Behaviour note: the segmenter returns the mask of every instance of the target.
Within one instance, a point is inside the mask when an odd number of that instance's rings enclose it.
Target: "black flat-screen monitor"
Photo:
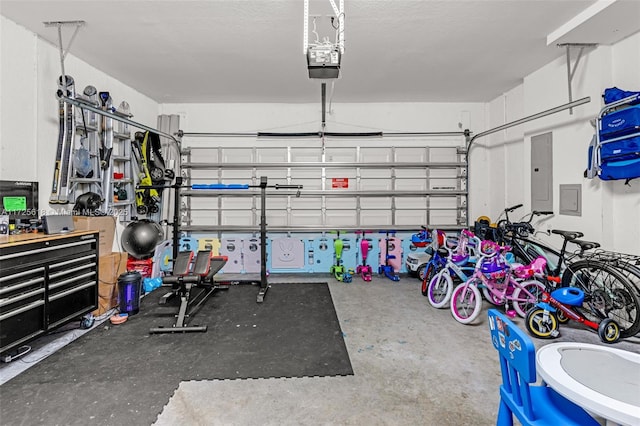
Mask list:
[[[22,181],[16,181],[0,180],[0,210],[2,215],[8,215],[12,223],[19,221],[26,221],[39,218],[38,193],[38,182]]]

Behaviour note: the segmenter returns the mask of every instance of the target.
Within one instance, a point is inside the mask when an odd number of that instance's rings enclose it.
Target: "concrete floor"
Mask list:
[[[486,313],[482,314],[474,325],[464,326],[454,321],[448,309],[434,310],[420,292],[420,280],[403,276],[399,283],[374,276],[372,283],[365,283],[357,277],[349,284],[336,282],[329,274],[279,275],[269,277],[273,286],[280,282],[328,281],[354,372],[354,376],[310,378],[197,381],[182,382],[156,421],[157,425],[460,425],[495,425],[498,402],[498,387],[501,381],[497,355],[489,340]],[[0,385],[82,334],[86,330],[72,330],[32,341],[34,351],[19,360],[0,365]],[[549,341],[532,339],[537,348],[550,342],[573,341],[601,344],[596,334],[580,327],[566,325],[561,328],[562,337]],[[640,336],[617,342],[614,347],[640,353]],[[516,317],[515,323],[524,327],[523,320]],[[270,303],[268,292],[264,303]],[[485,302],[484,311],[490,306]]]
[[[495,425],[499,397],[498,388],[501,381],[497,354],[490,343],[486,317],[484,312],[474,325],[463,326],[453,319],[448,309],[438,310],[432,308],[421,294],[419,281],[408,277],[396,282],[376,277],[368,284],[355,277],[351,284],[337,282],[327,275],[333,299],[354,371],[354,376],[311,378],[196,381],[182,382],[157,420],[156,425],[388,425]],[[581,328],[565,326],[561,330],[562,336],[553,342],[569,340],[600,344],[597,334]],[[616,343],[617,348],[640,352],[640,338],[636,337]],[[300,277],[271,276],[270,282],[301,281]],[[533,339],[537,347],[552,342]],[[318,274],[301,279],[318,281]],[[523,320],[518,318],[514,321],[524,328]],[[269,303],[268,294],[264,303]]]

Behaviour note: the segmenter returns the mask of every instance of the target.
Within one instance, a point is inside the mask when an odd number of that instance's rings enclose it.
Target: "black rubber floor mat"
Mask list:
[[[0,387],[0,423],[13,425],[58,424],[72,425],[103,424],[111,425],[132,424],[141,425],[153,423],[181,381],[194,380],[350,375],[353,371],[327,284],[283,284],[272,284],[262,304],[256,303],[257,287],[240,285],[214,294],[189,321],[189,325],[208,325],[207,333],[149,334],[149,328],[173,325],[178,306],[160,306],[157,302],[166,290],[160,288],[142,299],[140,314],[131,316],[123,325],[114,326],[107,322],[83,336]]]

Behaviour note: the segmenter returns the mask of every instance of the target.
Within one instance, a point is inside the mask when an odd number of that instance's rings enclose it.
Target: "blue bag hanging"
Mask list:
[[[616,87],[606,88],[603,94],[604,103],[609,104],[631,96],[638,95],[640,94],[640,92],[626,91],[620,89]],[[640,103],[640,99],[638,99],[634,101],[629,105],[632,105]]]

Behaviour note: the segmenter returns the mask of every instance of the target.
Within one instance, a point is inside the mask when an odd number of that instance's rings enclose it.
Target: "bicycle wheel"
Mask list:
[[[474,321],[480,314],[482,305],[482,297],[479,290],[472,283],[467,282],[458,285],[453,291],[451,298],[451,304],[450,306],[452,315],[457,321],[463,324],[468,324]]]
[[[443,308],[450,300],[453,289],[453,281],[448,271],[445,269],[434,275],[430,281],[428,287],[428,300],[431,305],[436,308]]]
[[[528,311],[533,307],[541,300],[542,295],[545,290],[545,286],[537,280],[529,280],[523,282],[516,286],[516,288],[511,296],[513,307],[517,314],[523,318],[526,317]]]
[[[559,330],[558,332],[559,325],[555,313],[547,311],[544,309],[535,306],[527,312],[525,323],[526,327],[530,334],[538,338],[545,339],[555,338],[559,336]]]
[[[422,280],[421,292],[423,296],[428,296],[428,286],[430,281],[436,273],[436,269],[433,263],[429,262],[426,266],[426,267],[424,271],[424,277]]]
[[[617,270],[602,262],[585,259],[569,264],[562,276],[562,286],[572,286],[582,289],[585,293],[585,299],[580,311],[587,318],[595,322],[599,322],[606,318],[614,320],[620,327],[620,336],[624,338],[637,334],[640,330],[640,300],[633,285]]]

